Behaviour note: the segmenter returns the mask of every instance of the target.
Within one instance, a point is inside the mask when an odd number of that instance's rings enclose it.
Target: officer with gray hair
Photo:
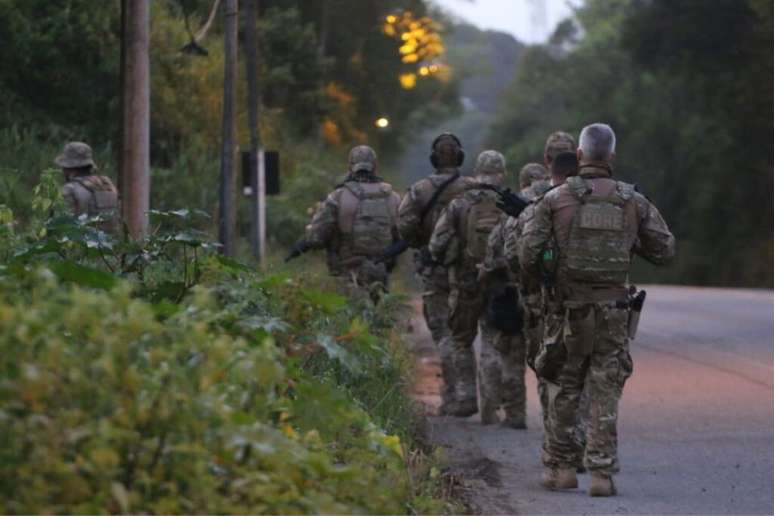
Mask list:
[[[580,162],[586,161],[607,162],[611,162],[615,159],[616,141],[616,137],[614,132],[609,125],[601,123],[595,123],[584,128],[581,132],[578,153],[578,158]]]
[[[579,448],[574,435],[582,390],[588,389],[590,412],[586,446],[583,451],[584,465],[591,473],[591,484],[588,493],[592,496],[611,496],[617,493],[612,477],[619,471],[617,434],[618,404],[633,366],[629,348],[629,336],[634,334],[637,318],[630,317],[631,306],[629,276],[634,253],[656,265],[666,265],[675,255],[675,239],[656,207],[631,185],[614,179],[612,164],[615,154],[616,139],[613,130],[607,124],[592,124],[583,129],[577,154],[580,163],[578,175],[567,178],[566,182],[548,192],[536,206],[533,217],[526,223],[518,251],[519,263],[525,274],[540,279],[543,254],[550,242],[554,242],[558,251],[555,278],[557,299],[562,315],[563,354],[541,353],[549,349],[546,341],[535,360],[536,372],[558,386],[549,406],[548,423],[543,459],[544,466],[543,485],[549,489],[573,489],[578,487],[576,471]]]

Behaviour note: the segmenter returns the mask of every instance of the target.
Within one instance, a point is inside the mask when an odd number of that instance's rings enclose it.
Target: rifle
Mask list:
[[[310,246],[303,240],[301,240],[296,243],[292,246],[291,252],[284,260],[285,264],[299,257],[303,254],[310,250]]]
[[[515,193],[509,188],[503,188],[498,186],[485,183],[475,184],[474,188],[478,188],[493,191],[499,196],[496,204],[499,209],[508,215],[516,218],[532,203],[519,194]]]
[[[437,189],[426,205],[424,206],[420,215],[419,225],[422,226],[427,216],[438,201],[443,192],[453,183],[460,178],[460,173],[455,173],[447,180],[442,183]],[[402,239],[385,248],[383,252],[382,256],[377,259],[375,263],[385,263],[394,261],[399,256],[411,247],[406,240]]]

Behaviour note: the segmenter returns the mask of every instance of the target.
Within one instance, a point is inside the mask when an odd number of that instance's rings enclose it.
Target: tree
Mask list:
[[[149,46],[150,0],[125,0],[122,5],[123,42],[122,55],[124,63],[123,77],[123,123],[121,153],[121,178],[119,188],[122,200],[122,218],[132,238],[140,240],[147,235],[150,204],[150,71]]]
[[[223,253],[227,256],[234,256],[236,251],[236,153],[237,149],[236,130],[236,81],[238,22],[238,0],[225,0],[224,5],[224,47],[225,57],[223,91],[223,117],[222,132],[220,200],[219,209],[219,228],[220,242],[223,246]]]

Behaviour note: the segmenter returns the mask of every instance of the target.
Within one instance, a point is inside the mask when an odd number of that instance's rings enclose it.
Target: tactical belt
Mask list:
[[[564,298],[563,304],[569,308],[585,306],[591,304],[602,304],[617,305],[621,303],[625,304],[625,308],[629,307],[628,292],[625,287],[596,287],[576,285],[572,285],[564,288],[562,293]]]

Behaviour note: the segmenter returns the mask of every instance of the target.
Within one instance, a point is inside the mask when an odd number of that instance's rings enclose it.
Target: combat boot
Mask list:
[[[482,425],[491,425],[499,423],[500,421],[497,410],[493,404],[482,400],[481,415],[481,421]]]
[[[570,468],[546,468],[543,473],[542,478],[542,485],[549,490],[553,490],[574,489],[578,487],[578,483],[577,476],[574,469]]]
[[[505,417],[502,423],[502,427],[519,430],[527,429],[526,418],[526,414],[522,411],[515,412],[511,411],[506,408],[505,411]]]
[[[593,497],[607,497],[616,495],[617,493],[613,480],[611,475],[599,472],[592,472],[591,477],[591,484],[589,490],[589,495]]]
[[[461,418],[472,416],[478,412],[478,407],[476,398],[470,398],[457,401],[452,405],[450,406],[448,414],[455,417],[463,417]]]
[[[456,402],[453,389],[444,389],[441,395],[441,404],[438,412],[440,416],[451,415],[452,411],[454,411],[456,406]]]

